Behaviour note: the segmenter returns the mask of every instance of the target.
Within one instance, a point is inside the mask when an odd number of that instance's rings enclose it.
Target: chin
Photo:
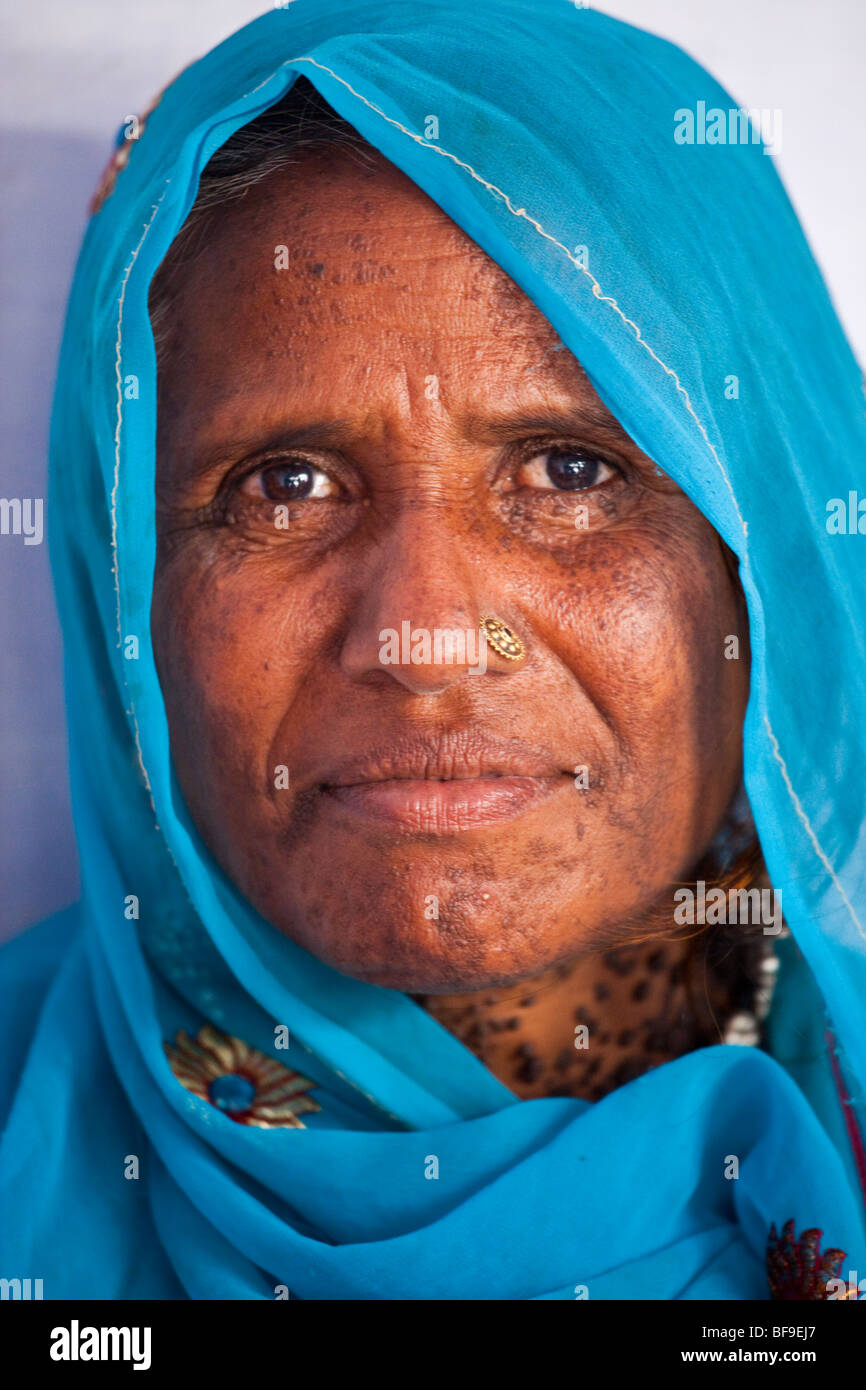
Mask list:
[[[479,919],[444,912],[437,921],[410,921],[408,914],[381,916],[360,925],[358,917],[340,919],[330,916],[327,936],[315,929],[285,928],[286,934],[316,957],[343,974],[377,986],[411,994],[469,993],[517,984],[582,953],[588,938],[568,939],[527,930],[525,922],[504,925],[494,908]]]

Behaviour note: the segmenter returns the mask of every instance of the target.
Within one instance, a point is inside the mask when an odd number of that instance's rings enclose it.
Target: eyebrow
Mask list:
[[[192,478],[199,479],[231,462],[242,459],[249,454],[263,454],[325,444],[332,447],[349,444],[357,433],[357,427],[345,419],[322,419],[309,421],[293,427],[281,427],[268,431],[253,431],[223,439],[211,448],[196,452],[189,472]]]
[[[608,435],[613,442],[633,444],[630,436],[611,412],[600,401],[528,411],[473,413],[460,417],[460,426],[469,437],[494,442],[511,439],[515,434],[574,433],[587,432]]]

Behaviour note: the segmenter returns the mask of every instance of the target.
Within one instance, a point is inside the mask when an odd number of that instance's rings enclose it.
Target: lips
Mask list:
[[[523,813],[565,785],[567,776],[551,752],[516,740],[498,740],[470,730],[396,737],[386,745],[357,758],[348,758],[324,774],[319,787],[328,799],[348,813],[424,833],[453,833],[507,820]]]

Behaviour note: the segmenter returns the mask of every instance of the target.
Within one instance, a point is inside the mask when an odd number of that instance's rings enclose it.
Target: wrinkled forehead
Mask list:
[[[195,208],[155,277],[150,296],[152,313],[164,315],[175,341],[202,317],[233,323],[245,306],[272,321],[275,309],[290,305],[294,331],[321,334],[336,326],[363,327],[367,319],[381,336],[410,323],[413,312],[422,307],[428,320],[438,320],[457,333],[471,319],[476,328],[484,312],[491,333],[509,333],[546,342],[556,336],[544,316],[508,274],[405,174],[378,154],[363,168],[334,146],[306,155],[248,188],[242,198],[203,212],[197,243],[191,251],[187,245],[197,217]]]

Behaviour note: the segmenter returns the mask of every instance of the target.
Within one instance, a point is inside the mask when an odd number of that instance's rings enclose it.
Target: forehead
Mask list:
[[[402,173],[377,155],[371,167],[362,167],[350,156],[328,149],[305,156],[250,188],[243,198],[208,215],[195,257],[176,274],[171,330],[176,337],[195,337],[229,320],[244,344],[257,342],[275,352],[302,341],[305,351],[352,341],[350,334],[396,340],[409,352],[414,343],[468,342],[471,338],[500,342],[502,335],[534,344],[556,340],[545,318],[501,269]]]

